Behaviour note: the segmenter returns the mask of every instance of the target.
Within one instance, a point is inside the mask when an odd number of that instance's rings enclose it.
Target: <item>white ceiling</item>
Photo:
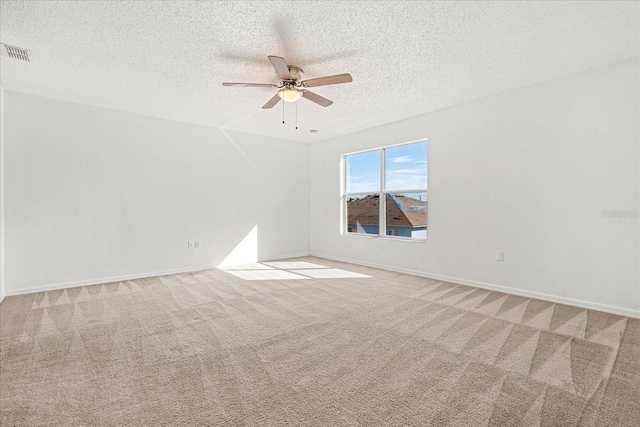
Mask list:
[[[181,121],[214,126],[303,142],[319,141],[546,80],[639,55],[640,2],[378,2],[272,2],[42,1],[1,1],[0,5],[0,41],[32,50],[31,64],[1,57],[1,82],[5,89]],[[275,92],[271,89],[221,87],[222,82],[278,82],[277,77],[266,55],[279,55],[305,70],[305,79],[347,72],[355,79],[352,83],[312,89],[335,102],[326,109],[303,99],[298,102],[299,131],[294,129],[295,104],[286,104],[287,123],[282,125],[282,103],[268,111],[260,108]],[[309,129],[319,129],[318,135],[310,134]]]

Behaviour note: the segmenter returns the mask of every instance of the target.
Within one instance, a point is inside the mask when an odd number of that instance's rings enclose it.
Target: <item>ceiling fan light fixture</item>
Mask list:
[[[278,93],[279,97],[285,101],[288,102],[295,102],[300,99],[301,95],[301,93],[299,90],[295,89],[285,88],[287,89],[281,89]]]

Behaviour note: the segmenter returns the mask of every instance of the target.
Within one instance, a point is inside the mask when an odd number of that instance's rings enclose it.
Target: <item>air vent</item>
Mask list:
[[[3,56],[6,56],[11,58],[20,60],[30,62],[30,58],[29,56],[30,52],[29,50],[13,46],[7,44],[1,43],[2,47],[1,52]]]

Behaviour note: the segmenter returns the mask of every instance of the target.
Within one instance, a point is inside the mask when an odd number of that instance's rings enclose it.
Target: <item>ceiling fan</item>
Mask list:
[[[268,56],[269,59],[281,80],[279,84],[257,83],[234,83],[224,82],[222,86],[257,87],[274,87],[279,89],[277,93],[261,108],[264,109],[269,109],[274,107],[281,99],[288,102],[294,102],[302,97],[324,107],[328,107],[333,103],[332,101],[306,89],[306,88],[352,82],[352,77],[348,73],[322,77],[306,80],[302,80],[303,70],[298,67],[287,64],[284,58],[276,56]]]

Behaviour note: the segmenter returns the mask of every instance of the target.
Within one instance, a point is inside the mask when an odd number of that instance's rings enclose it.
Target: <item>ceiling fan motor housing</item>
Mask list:
[[[296,85],[300,83],[302,81],[303,71],[301,68],[294,66],[288,66],[289,71],[291,78],[296,84]]]

